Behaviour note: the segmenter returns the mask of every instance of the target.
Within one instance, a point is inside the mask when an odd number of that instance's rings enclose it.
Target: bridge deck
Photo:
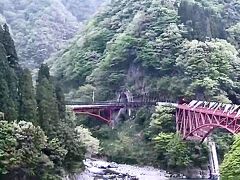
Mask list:
[[[74,109],[103,109],[108,108],[112,109],[117,108],[117,109],[122,108],[124,108],[124,105],[118,104],[107,104],[103,105],[99,104],[100,105],[94,104],[90,105],[66,105],[67,108]]]
[[[74,108],[81,109],[95,109],[112,108],[125,108],[123,107],[131,108],[143,106],[153,106],[158,104],[155,102],[149,102],[133,101],[134,102],[129,102],[125,103],[121,102],[104,102],[90,103],[89,104],[87,103],[83,104],[82,102],[66,102],[66,106],[67,108],[76,109]]]

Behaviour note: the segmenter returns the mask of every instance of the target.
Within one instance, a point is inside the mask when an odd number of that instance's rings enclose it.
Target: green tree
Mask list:
[[[39,82],[45,78],[48,80],[50,80],[51,79],[49,71],[49,68],[47,64],[42,64],[40,68],[39,67],[38,76],[37,82]]]
[[[12,124],[8,124],[6,121],[4,122],[1,121],[0,132],[1,136],[0,158],[0,174],[2,175],[8,173],[8,169],[10,169],[12,165],[14,167],[18,162],[20,157],[17,157],[17,153],[14,147],[16,147],[17,143],[16,139],[14,137],[14,131],[13,126]]]
[[[146,107],[143,107],[141,108],[136,112],[135,123],[139,125],[140,127],[144,127],[149,125],[149,122],[151,115],[152,112],[150,111],[152,110]]]
[[[240,177],[240,142],[240,137],[238,136],[236,136],[236,138],[230,150],[224,157],[224,159],[221,165],[220,169],[221,175],[221,179],[226,180],[232,180],[239,179]]]
[[[175,129],[175,117],[174,108],[170,106],[157,106],[155,111],[156,112],[152,114],[151,119],[150,125],[147,132],[149,137],[151,138],[154,143],[154,148],[156,152],[158,161],[160,161],[160,163],[164,167],[175,170],[175,171],[179,171],[189,166],[192,162],[190,155],[189,148],[187,143],[182,141],[181,137],[177,134],[175,134],[176,130]]]
[[[215,40],[204,42],[195,40],[191,41],[186,41],[183,46],[177,59],[177,67],[182,77],[185,81],[187,87],[184,95],[203,100],[214,100],[226,102],[229,102],[227,95],[229,89],[233,88],[237,82],[236,80],[239,76],[238,63],[239,65],[240,60],[237,55],[239,55],[235,48],[224,40]],[[220,93],[222,96],[218,97]]]
[[[80,86],[76,92],[74,92],[73,96],[70,98],[77,99],[79,101],[88,103],[93,101],[93,94],[96,90],[96,88],[95,88],[91,85],[89,84],[87,84],[83,86]]]
[[[238,50],[240,47],[240,37],[239,39],[240,33],[240,23],[238,23],[234,25],[227,29],[227,31],[229,35],[228,39],[230,43],[232,43]]]
[[[61,145],[67,150],[67,153],[64,159],[63,165],[67,171],[73,173],[77,171],[79,171],[79,169],[83,168],[83,164],[82,161],[84,158],[84,154],[85,156],[86,149],[82,141],[84,139],[80,139],[79,135],[81,135],[75,130],[76,126],[74,116],[70,115],[67,115],[65,119],[61,121],[56,130],[56,135],[60,141]]]
[[[154,113],[152,114],[151,119],[151,120],[148,133],[149,133],[150,137],[154,137],[155,136],[159,133],[161,132],[172,133],[176,132],[175,118],[174,113],[175,115],[175,110],[173,107],[169,106],[157,106]]]
[[[152,140],[156,143],[155,147],[156,151],[157,149],[158,157],[164,166],[164,163],[168,169],[173,169],[171,170],[179,171],[186,168],[187,167],[192,163],[191,155],[187,143],[182,141],[181,137],[177,134],[169,133],[161,133]]]
[[[75,172],[75,171],[83,166],[82,161],[84,159],[85,149],[83,144],[80,140],[76,131],[75,130],[76,125],[72,116],[65,116],[65,108],[64,95],[59,85],[55,86],[50,75],[48,66],[43,64],[40,68],[38,75],[37,84],[37,97],[38,109],[39,123],[50,139],[54,139],[55,138],[59,139],[59,144],[67,150],[66,156],[65,156],[63,161],[63,165],[67,171],[71,172]]]
[[[8,57],[7,57],[9,65],[11,66],[9,67],[17,68],[18,66],[18,59],[15,47],[14,42],[10,34],[9,29],[7,24],[4,24],[3,27],[3,35],[1,36],[0,41],[2,40],[2,42],[6,50],[6,53]]]
[[[157,156],[158,163],[159,161],[162,165],[163,166],[167,167],[166,156],[167,149],[168,145],[173,138],[174,137],[174,133],[163,133],[161,132],[152,139],[154,143],[154,148],[156,152]]]
[[[59,117],[58,104],[57,102],[55,88],[49,74],[49,69],[47,65],[42,65],[39,70],[37,82],[36,94],[36,98],[38,106],[38,110],[39,122],[40,125],[46,133],[50,138],[54,138],[55,137],[56,129],[58,125],[60,120]]]
[[[84,144],[84,148],[85,147],[88,154],[88,155],[92,155],[97,154],[99,153],[100,145],[100,141],[98,139],[93,137],[91,131],[90,133],[89,129],[85,128],[82,126],[77,126],[75,129],[77,136],[77,137],[82,144]]]
[[[192,162],[191,155],[189,149],[189,145],[181,139],[181,136],[177,134],[175,134],[171,140],[167,145],[167,150],[165,156],[166,161],[167,159],[167,164],[168,168],[178,170],[184,169],[191,165],[193,161]]]
[[[55,87],[56,95],[57,102],[59,114],[59,118],[62,119],[64,119],[66,114],[65,98],[64,93],[60,85],[61,84],[57,84]]]
[[[139,57],[142,62],[142,65],[147,69],[153,74],[152,70],[153,71],[154,71],[155,76],[160,76],[173,75],[177,73],[177,71],[172,71],[175,67],[176,61],[175,63],[179,51],[182,46],[183,39],[182,34],[185,32],[177,26],[177,24],[172,23],[167,26],[161,34],[157,37],[156,37],[155,41],[150,40],[146,41],[145,45],[141,47],[141,51],[139,53]]]
[[[47,138],[41,128],[34,126],[31,122],[21,121],[17,123],[15,122],[8,123],[7,121],[0,121],[0,143],[1,141],[0,150],[0,179],[14,179],[18,180],[36,178],[46,179],[51,176],[55,180],[60,179],[60,175],[59,170],[61,169],[59,165],[62,163],[67,151],[54,141],[47,142]],[[51,151],[48,150],[51,148]]]
[[[16,74],[16,70],[18,69],[18,61],[14,45],[14,43],[10,35],[9,30],[7,25],[5,23],[4,27],[0,26],[0,79],[1,83],[0,92],[0,108],[5,114],[7,119],[9,120],[13,120],[17,119],[18,96],[18,91],[17,93],[18,85],[18,79]]]
[[[19,80],[19,118],[17,119],[23,120],[27,120],[32,122],[35,124],[37,124],[37,105],[35,97],[35,94],[33,86],[31,72],[27,69],[26,69],[21,72]]]
[[[1,75],[0,78],[0,108],[3,113],[5,113],[6,120],[7,119],[12,120],[16,120],[17,118],[17,114],[16,107],[13,100],[10,95],[8,86],[6,81],[4,80],[6,79],[1,78]]]

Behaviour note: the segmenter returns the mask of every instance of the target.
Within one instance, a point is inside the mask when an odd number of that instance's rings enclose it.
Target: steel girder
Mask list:
[[[98,120],[102,121],[102,122],[107,124],[110,125],[111,125],[111,124],[113,120],[113,112],[115,112],[115,111],[120,109],[116,108],[118,109],[114,108],[74,108],[73,111],[74,113],[78,115],[78,114],[83,115],[88,115],[97,119]]]
[[[188,104],[178,105],[176,112],[176,127],[177,131],[182,135],[183,139],[195,139],[203,141],[212,131],[213,129],[217,128],[221,128],[225,129],[231,133],[236,134],[240,132],[240,116],[239,118],[240,113],[239,106],[237,105],[224,104],[220,103],[210,102],[197,101],[193,101]]]

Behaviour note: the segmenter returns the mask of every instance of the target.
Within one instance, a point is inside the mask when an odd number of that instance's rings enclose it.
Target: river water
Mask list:
[[[163,170],[158,169],[151,167],[145,166],[147,167],[142,167],[130,165],[113,163],[105,162],[107,161],[97,160],[88,159],[84,161],[85,167],[86,165],[86,170],[80,174],[70,177],[64,179],[67,180],[106,180],[110,179],[119,180],[171,180],[187,179],[182,175],[178,175],[179,176],[175,178],[171,177],[176,175],[172,175]]]
[[[119,163],[118,168],[114,168],[117,170],[115,171],[121,172],[125,174],[128,174],[137,178],[141,180],[165,180],[169,179],[165,177],[164,173],[159,170],[149,167],[137,167],[128,165],[120,164]],[[77,176],[77,180],[93,180],[94,178],[94,177],[93,173],[89,172],[87,170],[81,174]],[[101,176],[95,176],[96,179],[101,179],[107,178],[105,179],[112,178],[110,177],[104,176],[106,177],[99,175]],[[129,177],[119,177],[119,179],[132,179]],[[111,177],[113,178],[117,178],[118,177]]]

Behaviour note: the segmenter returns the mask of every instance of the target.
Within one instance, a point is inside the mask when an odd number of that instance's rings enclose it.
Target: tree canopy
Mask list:
[[[203,0],[199,1],[186,0],[174,1],[165,1],[145,0],[140,2],[132,0],[128,1],[122,1],[114,0],[100,12],[89,22],[76,40],[67,48],[56,55],[50,62],[52,71],[63,84],[67,92],[73,89],[78,89],[85,86],[86,84],[91,85],[96,92],[96,99],[103,100],[115,98],[116,92],[120,89],[127,88],[136,94],[141,94],[158,92],[160,96],[164,96],[175,100],[179,97],[184,96],[191,98],[228,102],[232,101],[238,104],[239,100],[239,91],[238,86],[239,72],[238,67],[239,61],[237,32],[239,13],[237,8],[238,1],[221,1],[215,0],[207,1]],[[75,94],[75,90],[69,93]]]

